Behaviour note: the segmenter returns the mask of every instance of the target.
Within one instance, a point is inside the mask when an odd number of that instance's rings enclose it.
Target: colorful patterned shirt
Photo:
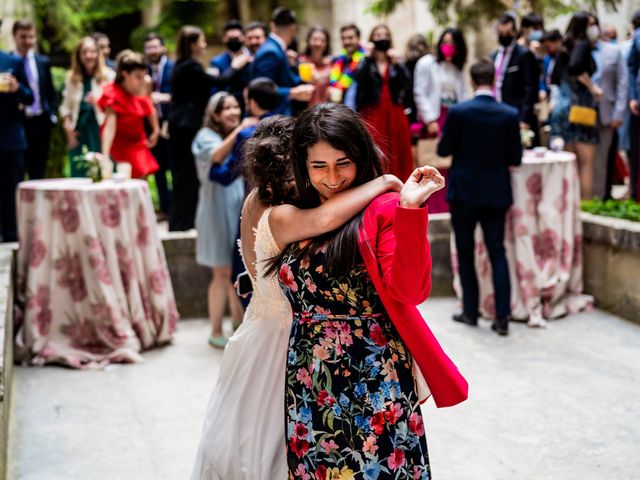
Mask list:
[[[339,88],[344,91],[348,89],[353,82],[353,76],[360,62],[365,56],[365,50],[360,46],[359,49],[354,52],[352,56],[349,55],[345,49],[343,49],[340,55],[335,58],[331,69],[329,78],[331,87]]]

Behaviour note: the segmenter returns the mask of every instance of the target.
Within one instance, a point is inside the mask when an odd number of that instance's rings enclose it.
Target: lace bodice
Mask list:
[[[267,261],[280,253],[277,245],[271,233],[268,220],[272,207],[265,210],[262,215],[256,228],[254,228],[255,242],[254,250],[256,258],[256,278],[252,277],[253,291],[251,301],[247,311],[247,318],[251,320],[267,320],[289,326],[291,322],[291,309],[288,301],[280,287],[277,276],[273,275],[266,277],[264,275],[267,268]]]

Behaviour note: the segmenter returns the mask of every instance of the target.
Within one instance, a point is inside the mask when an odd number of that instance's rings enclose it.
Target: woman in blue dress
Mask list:
[[[211,97],[207,106],[203,127],[195,136],[192,145],[200,186],[195,225],[198,233],[196,248],[196,259],[199,264],[212,269],[212,279],[208,288],[208,309],[212,327],[209,343],[215,348],[224,348],[227,342],[222,330],[222,321],[227,304],[230,308],[233,324],[241,324],[244,311],[231,281],[232,261],[233,251],[237,237],[240,214],[244,197],[244,181],[241,176],[225,187],[208,179],[211,165],[221,164],[231,152],[237,135],[242,129],[258,122],[253,117],[240,121],[241,111],[235,97],[227,92],[220,92]]]

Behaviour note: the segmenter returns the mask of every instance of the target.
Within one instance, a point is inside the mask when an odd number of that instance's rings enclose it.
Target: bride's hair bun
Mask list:
[[[292,118],[281,115],[274,115],[263,120],[259,123],[252,138],[247,141],[244,148],[245,168],[245,176],[252,188],[257,188],[259,200],[263,203],[269,205],[276,205],[290,202],[295,193],[293,186],[293,176],[290,163],[291,137],[294,122]]]

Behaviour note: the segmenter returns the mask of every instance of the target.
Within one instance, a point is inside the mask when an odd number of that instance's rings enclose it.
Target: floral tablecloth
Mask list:
[[[527,320],[529,326],[544,326],[547,319],[556,318],[590,308],[594,302],[591,296],[582,294],[582,226],[580,218],[580,186],[575,157],[572,153],[547,151],[541,158],[530,151],[525,151],[522,165],[512,170],[511,175],[514,203],[507,215],[505,229],[505,248],[510,271],[512,317],[517,320]],[[495,317],[495,308],[491,266],[479,225],[476,230],[475,262],[480,296],[480,312],[484,318]],[[454,237],[452,232],[451,241],[451,257],[454,276],[454,289],[459,299],[462,295],[458,272],[458,263]]]
[[[133,362],[141,360],[141,350],[170,342],[179,318],[162,245],[155,228],[155,215],[146,181],[130,180],[120,183],[109,181],[94,183],[87,179],[55,179],[21,182],[17,194],[17,209],[20,244],[18,262],[15,349],[16,360],[26,364],[58,363],[77,368],[101,366],[111,362]]]

